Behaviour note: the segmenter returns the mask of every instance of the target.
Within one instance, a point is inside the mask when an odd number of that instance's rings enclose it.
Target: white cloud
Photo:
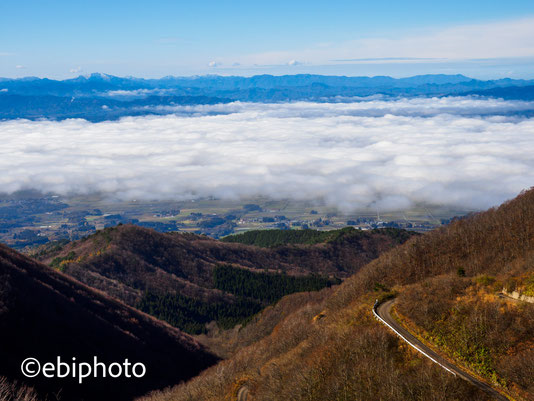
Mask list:
[[[481,208],[497,204],[534,184],[534,119],[495,115],[534,109],[534,103],[464,98],[433,99],[372,100],[349,103],[233,104],[176,108],[177,112],[194,114],[188,117],[178,116],[130,117],[117,121],[92,124],[83,120],[66,120],[61,122],[13,120],[0,123],[4,144],[0,150],[0,189],[10,192],[25,188],[33,188],[65,194],[72,193],[106,192],[122,198],[139,199],[185,199],[198,196],[213,196],[231,198],[265,195],[275,198],[311,199],[321,198],[345,211],[373,204],[382,209],[406,208],[418,202],[423,202]]]
[[[15,68],[18,69],[24,69],[27,68],[23,65],[16,65]]]
[[[517,20],[458,26],[436,31],[431,31],[426,34],[411,35],[398,38],[369,38],[354,42],[365,54],[371,57],[398,57],[462,59],[491,58],[528,57],[534,56],[534,44],[531,38],[534,37],[534,18],[526,18]]]
[[[216,61],[212,61],[208,63],[208,66],[212,68],[218,67],[222,65],[222,63]]]
[[[79,73],[83,71],[82,67],[78,66],[78,67],[70,69],[70,73],[74,73],[75,74]]]
[[[498,99],[487,99],[476,97],[417,98],[391,98],[379,95],[367,97],[346,97],[338,96],[335,103],[323,103],[297,102],[282,104],[247,103],[237,102],[226,104],[183,106],[164,106],[148,107],[157,111],[173,112],[179,115],[190,115],[201,116],[207,114],[223,114],[253,112],[265,117],[282,118],[296,117],[312,119],[322,117],[333,118],[339,116],[370,117],[382,117],[389,115],[412,117],[428,117],[446,114],[469,117],[499,115],[507,115],[520,114],[526,111],[532,111],[534,107],[534,102],[524,101],[505,101]]]
[[[338,63],[341,59],[351,63],[390,63],[433,63],[460,60],[534,57],[534,17],[495,22],[453,26],[439,29],[433,28],[422,29],[414,33],[395,32],[385,37],[362,37],[336,43],[321,43],[302,49],[282,50],[242,56],[244,63],[251,65],[286,65],[288,60],[306,60],[315,65]]]
[[[117,90],[109,91],[102,93],[103,96],[118,97],[142,97],[152,95],[165,95],[173,91],[170,89],[162,89],[156,88],[158,89],[146,89],[124,90]]]
[[[303,64],[303,63],[299,61],[292,59],[294,60],[290,60],[287,64],[289,66],[298,66]]]

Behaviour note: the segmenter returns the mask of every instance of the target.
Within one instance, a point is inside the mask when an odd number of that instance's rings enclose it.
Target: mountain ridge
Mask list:
[[[416,234],[397,229],[375,230],[371,232],[355,230],[339,230],[337,240],[310,245],[302,244],[291,244],[270,248],[262,248],[250,245],[218,241],[208,237],[185,233],[159,233],[153,230],[133,225],[122,225],[112,228],[107,228],[81,240],[72,242],[58,249],[48,246],[34,255],[45,263],[70,275],[83,282],[123,301],[132,306],[143,306],[143,310],[150,311],[157,316],[167,316],[170,321],[190,322],[190,314],[197,310],[204,310],[214,305],[245,306],[242,302],[254,301],[258,305],[266,306],[280,297],[280,292],[269,286],[275,283],[282,284],[288,293],[307,288],[315,290],[332,284],[348,276],[384,252]],[[179,316],[172,316],[171,305],[183,310]],[[265,294],[257,299],[249,295],[256,292]],[[258,308],[250,304],[251,312],[256,313]],[[202,331],[201,327],[195,326],[195,331]],[[163,303],[168,306],[161,310]],[[208,317],[197,316],[201,320]]]
[[[119,400],[127,400],[148,391],[174,384],[197,374],[218,359],[191,337],[168,325],[130,307],[60,272],[54,270],[22,255],[4,245],[0,245],[0,349],[2,356],[0,375],[35,388],[41,396],[62,393],[63,399],[87,400],[110,397]],[[130,361],[145,363],[147,375],[134,384],[126,378],[90,380],[80,385],[75,377],[47,379],[41,376],[31,379],[24,377],[20,370],[20,363],[29,356],[42,362],[55,361],[57,357],[69,361],[74,357],[79,361],[90,362],[95,356],[100,361],[108,364],[114,362],[122,363],[127,357]],[[186,364],[175,364],[178,359],[188,360]]]
[[[307,74],[274,76],[270,75],[260,75],[249,77],[227,76],[166,77],[158,79],[149,79],[130,77],[119,77],[97,73],[92,75],[63,80],[55,80],[44,78],[0,79],[0,119],[43,119],[62,120],[68,118],[81,118],[94,122],[117,119],[126,116],[178,114],[192,115],[176,106],[238,102],[275,103],[302,101],[320,102],[359,101],[372,96],[380,96],[384,98],[466,96],[498,96],[502,93],[506,99],[528,100],[533,98],[534,80],[516,80],[507,78],[487,81],[474,79],[461,75],[425,75],[403,78],[394,78],[385,76],[359,77],[316,75]]]
[[[311,299],[296,305],[291,294],[278,304],[287,311],[279,318],[267,309],[247,329],[257,341],[234,353],[232,357],[186,383],[173,389],[151,396],[150,401],[170,399],[177,401],[193,400],[214,401],[236,393],[244,386],[256,399],[282,399],[328,401],[336,399],[364,400],[487,400],[491,398],[466,382],[455,377],[402,344],[398,338],[373,318],[372,312],[374,301],[397,297],[396,316],[413,333],[425,339],[459,366],[463,366],[518,400],[533,400],[534,378],[532,374],[534,305],[498,297],[503,287],[534,292],[534,189],[530,189],[498,207],[457,220],[444,227],[414,238],[375,259],[337,287],[320,294],[310,294]],[[218,388],[222,390],[210,393],[206,388]]]

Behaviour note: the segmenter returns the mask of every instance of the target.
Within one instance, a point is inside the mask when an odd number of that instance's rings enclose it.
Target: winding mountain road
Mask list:
[[[508,401],[508,398],[502,395],[489,385],[466,372],[459,367],[454,365],[425,345],[397,322],[391,315],[391,309],[396,299],[392,299],[373,307],[374,314],[400,337],[411,346],[449,372],[471,383],[492,396],[497,400],[502,401]]]
[[[237,395],[237,401],[247,401],[249,392],[248,387],[244,385],[238,390]]]

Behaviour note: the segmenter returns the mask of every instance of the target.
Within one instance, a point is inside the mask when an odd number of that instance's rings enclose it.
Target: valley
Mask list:
[[[153,391],[139,400],[184,400],[259,399],[331,400],[340,398],[372,400],[376,399],[475,400],[502,399],[492,390],[519,400],[531,400],[534,387],[531,373],[533,304],[499,297],[502,291],[511,291],[528,296],[533,288],[532,255],[534,251],[534,190],[530,190],[497,208],[465,217],[423,235],[395,228],[360,230],[350,227],[335,231],[291,230],[250,231],[221,241],[191,233],[159,233],[150,229],[127,224],[106,228],[74,242],[43,245],[33,256],[46,263],[48,267],[4,247],[1,267],[9,278],[12,269],[37,269],[45,283],[49,276],[74,288],[81,286],[93,297],[104,297],[120,308],[136,307],[195,335],[195,340],[154,318],[153,322],[187,341],[193,341],[209,367],[192,379],[173,388]],[[395,297],[396,303],[389,316],[421,341],[432,346],[451,363],[489,385],[493,390],[453,375],[411,349],[372,316],[374,300],[382,302]],[[11,295],[3,300],[8,311],[18,306]],[[14,333],[28,330],[15,323],[10,325]],[[21,287],[16,281],[7,281],[7,289]],[[88,303],[78,300],[71,306],[76,309]],[[138,322],[143,313],[130,309]],[[53,341],[43,348],[53,350],[58,344]],[[8,369],[3,375],[18,380]],[[42,390],[41,384],[23,381]],[[33,295],[23,302],[35,302]],[[58,294],[69,293],[63,287]]]
[[[373,207],[364,207],[353,212],[342,212],[332,207],[328,207],[318,201],[275,200],[263,197],[235,201],[219,199],[196,199],[179,201],[143,200],[120,201],[105,195],[63,196],[26,191],[8,195],[0,195],[0,242],[21,250],[29,250],[50,241],[70,241],[79,239],[103,229],[120,224],[134,224],[161,232],[180,232],[202,234],[217,238],[259,229],[296,229],[334,230],[349,226],[364,230],[387,227],[400,228],[421,232],[427,231],[449,222],[452,218],[463,216],[476,210],[423,204],[413,208],[396,212],[382,211]]]
[[[475,215],[411,240],[374,260],[335,288],[324,290],[303,303],[298,302],[297,294],[282,299],[279,306],[286,310],[276,318],[268,308],[246,327],[248,332],[262,333],[259,339],[236,351],[231,358],[220,363],[218,370],[211,368],[188,383],[171,390],[146,397],[141,400],[212,400],[235,396],[245,384],[250,399],[296,399],[300,400],[365,399],[485,400],[496,398],[454,376],[405,345],[388,329],[374,320],[371,312],[375,299],[385,300],[394,296],[398,299],[394,314],[411,332],[433,345],[456,365],[468,370],[495,389],[515,400],[533,400],[534,386],[532,371],[533,305],[526,302],[504,299],[498,296],[505,286],[528,292],[532,277],[534,191],[530,190],[497,208]]]
[[[153,230],[132,225],[123,225],[103,230],[75,242],[45,246],[36,251],[34,256],[55,269],[61,271],[130,305],[163,319],[195,335],[205,332],[205,324],[215,319],[226,329],[245,321],[266,306],[293,292],[317,290],[337,284],[383,252],[407,240],[416,233],[395,229],[361,231],[353,228],[327,232],[332,238],[317,238],[316,243],[289,243],[267,248],[233,242],[218,241],[205,236],[185,233],[159,233]],[[293,233],[286,230],[268,230],[263,232],[275,238]],[[318,231],[304,230],[299,232],[323,235]],[[235,236],[234,241],[239,241],[241,236]]]
[[[525,0],[424,2],[420,1],[220,1],[0,0],[0,246],[0,401],[534,401],[534,2]]]

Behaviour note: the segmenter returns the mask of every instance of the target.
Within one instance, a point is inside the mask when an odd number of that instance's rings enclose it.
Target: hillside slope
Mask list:
[[[404,242],[414,235],[418,235],[417,232],[401,230],[393,228],[385,228],[369,230],[358,230],[352,227],[345,227],[344,229],[321,231],[309,229],[295,230],[282,230],[278,229],[260,230],[252,230],[239,234],[230,235],[222,238],[221,241],[226,242],[247,244],[261,247],[274,248],[286,245],[293,244],[311,245],[322,243],[342,245],[350,243],[355,244],[361,244],[360,248],[363,252],[366,243],[377,237],[389,237],[399,244]]]
[[[177,233],[162,233],[132,225],[120,225],[97,233],[82,240],[73,242],[59,249],[50,249],[37,256],[44,262],[91,286],[167,321],[191,333],[203,332],[205,323],[215,319],[229,327],[256,313],[263,307],[292,292],[317,290],[330,285],[351,274],[382,253],[405,241],[414,234],[402,230],[392,229],[363,232],[356,230],[339,230],[334,240],[310,244],[294,244],[265,248],[237,243],[228,243],[197,235]]]
[[[202,370],[216,362],[216,358],[190,337],[162,322],[156,320],[100,293],[63,274],[30,259],[0,244],[0,353],[2,361],[0,365],[0,375],[34,387],[43,397],[47,395],[52,401],[59,392],[62,400],[88,400],[103,399],[126,400],[149,390],[174,384],[196,375]],[[147,374],[144,378],[87,379],[80,385],[74,377],[62,379],[37,377],[33,379],[24,378],[20,370],[21,362],[28,357],[36,358],[42,363],[56,360],[59,355],[63,361],[72,362],[73,356],[79,361],[92,362],[94,357],[107,364],[114,362],[122,363],[126,358],[133,362],[145,363]]]
[[[73,242],[59,249],[36,256],[48,265],[57,259],[69,274],[75,275],[80,270],[97,272],[104,276],[119,279],[139,280],[141,275],[145,276],[142,280],[148,283],[156,279],[157,274],[173,276],[172,285],[178,285],[180,279],[206,288],[212,284],[211,272],[214,266],[221,263],[235,265],[243,268],[285,272],[296,275],[313,273],[344,278],[350,275],[385,251],[409,239],[414,233],[396,229],[374,230],[370,232],[354,230],[337,230],[343,233],[334,241],[321,241],[314,244],[293,244],[283,245],[268,249],[243,244],[218,241],[208,237],[191,234],[175,233],[159,233],[153,230],[131,225],[121,225],[101,231],[81,240]],[[158,282],[157,286],[165,285]],[[274,232],[283,230],[270,230]]]
[[[148,396],[144,400],[216,400],[235,395],[241,387],[246,386],[252,399],[265,400],[450,400],[478,400],[490,397],[467,383],[454,377],[414,352],[373,319],[371,309],[375,300],[397,294],[399,317],[404,324],[458,364],[472,370],[496,387],[512,393],[516,400],[534,400],[534,377],[533,370],[534,335],[533,328],[534,305],[500,298],[497,293],[511,281],[524,291],[530,291],[534,276],[534,190],[530,190],[497,208],[454,222],[448,226],[415,238],[383,255],[363,268],[327,295],[300,305],[269,326],[269,334],[189,382],[170,391]],[[291,295],[279,304],[291,304]]]

